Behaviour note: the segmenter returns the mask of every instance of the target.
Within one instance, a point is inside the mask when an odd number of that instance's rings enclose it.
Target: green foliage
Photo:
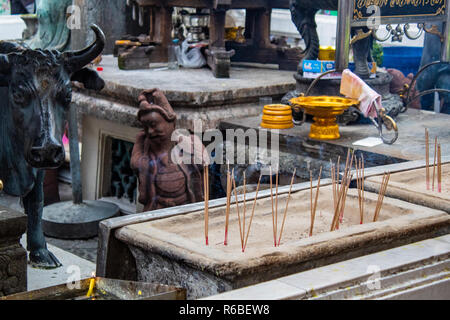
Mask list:
[[[374,60],[377,64],[377,66],[382,66],[383,62],[383,48],[381,45],[374,41],[373,46],[372,55]]]

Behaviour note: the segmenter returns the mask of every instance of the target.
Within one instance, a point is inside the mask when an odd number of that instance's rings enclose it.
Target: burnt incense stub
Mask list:
[[[148,211],[202,201],[204,200],[203,187],[203,167],[205,156],[205,150],[201,141],[194,135],[183,135],[175,132],[176,122],[176,115],[164,94],[158,89],[143,91],[139,98],[140,107],[137,117],[143,128],[137,136],[135,145],[132,152],[131,165],[139,180],[139,194],[138,201],[144,205],[144,211]]]

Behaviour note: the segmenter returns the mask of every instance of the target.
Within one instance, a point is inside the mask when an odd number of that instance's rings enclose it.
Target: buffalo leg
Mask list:
[[[28,216],[27,233],[27,249],[29,252],[29,257],[30,263],[34,268],[50,269],[59,267],[62,265],[55,256],[49,251],[48,251],[42,227],[42,216],[44,200],[43,183],[45,172],[44,170],[38,170],[35,186],[33,188],[27,196],[23,197],[23,201],[25,212]]]

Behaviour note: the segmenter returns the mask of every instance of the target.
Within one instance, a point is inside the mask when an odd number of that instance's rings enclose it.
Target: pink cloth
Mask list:
[[[363,113],[365,117],[376,117],[377,115],[376,110],[380,110],[382,108],[381,101],[381,95],[380,95],[366,84],[363,80],[346,68],[342,73],[340,92],[342,94],[349,98],[356,99],[360,101],[359,110]]]

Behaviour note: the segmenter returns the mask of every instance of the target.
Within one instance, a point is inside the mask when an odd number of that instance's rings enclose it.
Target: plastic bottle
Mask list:
[[[179,69],[179,67],[177,55],[177,47],[179,47],[179,39],[174,39],[168,48],[168,69],[173,70]]]

